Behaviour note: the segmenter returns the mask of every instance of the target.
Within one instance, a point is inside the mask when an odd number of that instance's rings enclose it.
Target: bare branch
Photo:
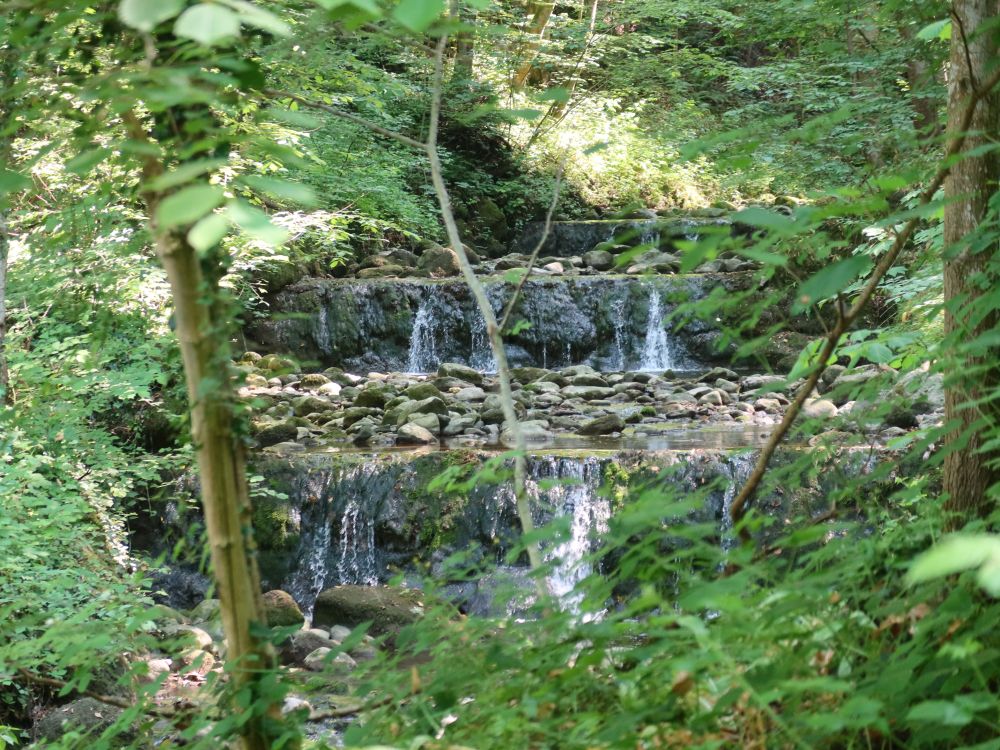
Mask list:
[[[884,276],[893,265],[920,221],[916,215],[905,224],[887,253],[883,256],[852,306],[839,317],[834,327],[826,337],[823,348],[806,381],[799,389],[781,421],[763,448],[754,469],[730,507],[733,525],[739,524],[746,512],[747,505],[757,489],[778,446],[793,424],[808,397],[812,394],[842,336],[864,310]],[[987,81],[973,92],[955,135],[948,148],[941,166],[919,200],[919,206],[927,205],[944,183],[952,168],[952,160],[961,150],[978,103],[1000,82],[1000,68]],[[748,533],[744,527],[740,532],[741,539],[748,540]]]
[[[22,667],[17,667],[16,671],[24,680],[37,685],[59,689],[65,688],[70,684],[65,681],[40,675]],[[123,709],[131,709],[137,704],[119,697],[105,695],[88,690],[75,690],[80,694],[102,703]],[[176,718],[180,713],[171,710],[148,706],[141,706],[141,710],[147,714],[163,718]]]

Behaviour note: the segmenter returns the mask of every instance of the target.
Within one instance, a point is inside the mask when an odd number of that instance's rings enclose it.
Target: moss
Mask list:
[[[293,549],[298,543],[300,530],[287,503],[276,499],[268,498],[257,501],[253,509],[253,523],[256,541],[259,548],[263,550],[286,551]]]

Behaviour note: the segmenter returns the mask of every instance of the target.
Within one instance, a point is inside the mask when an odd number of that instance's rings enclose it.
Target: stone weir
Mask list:
[[[465,283],[459,279],[440,280],[406,279],[363,280],[307,279],[279,292],[272,300],[269,317],[248,327],[248,337],[267,351],[287,353],[300,359],[355,372],[382,371],[430,372],[443,362],[458,362],[486,372],[495,369],[482,318]],[[719,334],[706,324],[692,321],[673,334],[669,315],[680,302],[704,297],[717,286],[736,290],[745,280],[741,274],[699,274],[650,277],[598,276],[530,279],[525,285],[513,319],[528,322],[508,337],[508,357],[514,366],[560,367],[585,363],[605,372],[632,369],[652,371],[690,370],[719,360],[714,345]],[[511,295],[512,285],[499,276],[484,279],[494,310],[499,312]]]
[[[467,451],[313,454],[257,458],[254,469],[273,491],[255,503],[254,518],[265,588],[279,587],[290,592],[305,610],[310,610],[319,592],[339,584],[379,584],[401,575],[414,586],[429,575],[471,614],[509,614],[531,590],[525,558],[507,559],[520,534],[507,463],[495,454]],[[608,534],[614,515],[639,497],[649,502],[651,487],[661,505],[698,497],[697,508],[675,522],[700,522],[716,526],[719,545],[726,549],[733,543],[728,507],[754,464],[756,450],[694,449],[678,451],[557,451],[529,456],[529,488],[537,526],[564,517],[569,533],[543,546],[549,588],[559,597],[572,597],[575,584],[594,571],[592,557]],[[756,506],[776,518],[808,517],[807,505],[816,495],[787,492],[759,499]],[[475,575],[456,575],[446,561],[458,554],[480,572]],[[852,462],[847,461],[828,472],[822,481],[844,481],[835,475]],[[643,492],[628,491],[641,484]]]
[[[531,591],[524,559],[506,560],[520,535],[508,466],[494,461],[478,483],[469,480],[491,455],[455,450],[422,453],[353,453],[283,456],[257,460],[254,469],[276,493],[256,503],[254,516],[265,588],[283,588],[307,611],[320,591],[342,583],[374,585],[401,574],[415,583],[429,574],[473,614],[497,614],[515,604],[519,597],[495,597],[499,583],[513,583],[522,595]],[[752,455],[709,450],[627,453],[604,451],[537,453],[529,458],[529,486],[536,524],[543,525],[560,516],[569,518],[569,537],[543,546],[546,560],[552,563],[547,582],[555,595],[568,596],[576,583],[592,571],[588,560],[631,482],[672,465],[668,482],[688,492],[710,484],[700,518],[716,522],[724,535],[728,504],[752,465]],[[453,579],[443,561],[458,552],[485,572],[478,580]],[[452,487],[435,479],[444,473],[457,479]]]

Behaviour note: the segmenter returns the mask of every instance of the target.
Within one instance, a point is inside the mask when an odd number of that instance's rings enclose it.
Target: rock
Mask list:
[[[72,729],[84,733],[99,733],[116,722],[123,712],[122,709],[102,703],[92,698],[82,698],[51,710],[43,716],[35,723],[34,730],[36,740],[45,740],[56,741]]]
[[[549,431],[547,422],[535,420],[529,420],[518,423],[526,443],[531,444],[543,443],[553,439],[554,435]],[[515,445],[514,432],[509,428],[505,428],[501,434],[501,441],[507,445]]]
[[[281,712],[284,717],[296,713],[302,713],[306,718],[312,712],[313,707],[307,700],[293,696],[286,696],[283,702]]]
[[[401,627],[415,622],[424,615],[424,604],[423,593],[417,590],[398,587],[380,586],[343,585],[322,591],[317,598],[314,610],[313,621],[315,626],[326,626],[341,625],[352,628],[366,622],[371,622],[370,633],[375,636],[397,632]]]
[[[474,206],[474,213],[479,223],[489,230],[488,234],[500,242],[505,242],[509,239],[510,231],[508,223],[504,214],[495,201],[490,198],[481,198]]]
[[[756,391],[763,388],[768,388],[778,386],[782,386],[786,383],[786,379],[782,376],[778,375],[763,375],[758,375],[748,376],[741,381],[743,393]]]
[[[303,375],[300,381],[300,388],[308,390],[317,390],[322,386],[330,383],[330,380],[324,375],[317,373],[311,373],[309,374]]]
[[[190,613],[190,618],[192,622],[199,623],[217,620],[221,618],[221,603],[219,599],[212,598],[210,599],[205,599],[192,609]]]
[[[803,415],[807,418],[822,419],[835,417],[838,413],[838,408],[832,401],[825,399],[813,399],[805,402],[802,408]]]
[[[435,397],[439,398],[443,395],[436,386],[428,382],[421,382],[407,387],[403,392],[408,398],[419,401],[425,399]]]
[[[412,414],[407,417],[407,424],[412,424],[423,428],[435,435],[439,434],[442,428],[441,419],[438,414]]]
[[[562,263],[557,261],[547,263],[541,267],[543,270],[555,275],[556,274],[563,274],[565,271],[564,267]]]
[[[266,427],[258,431],[255,436],[258,445],[262,448],[289,441],[294,441],[297,437],[298,430],[297,426],[288,422],[281,422]]]
[[[458,379],[474,385],[480,385],[483,381],[483,375],[473,368],[461,364],[453,363],[443,363],[438,368],[437,373],[438,377],[450,377]]]
[[[596,386],[604,388],[609,387],[609,383],[604,378],[599,375],[586,373],[572,377],[571,384],[575,386]]]
[[[335,397],[341,395],[342,387],[340,384],[332,382],[327,382],[316,389],[316,393],[329,397]]]
[[[172,671],[173,665],[173,660],[168,658],[152,658],[144,660],[146,670],[145,674],[139,676],[139,680],[147,685],[155,682]]]
[[[777,414],[781,409],[781,405],[778,400],[769,398],[759,398],[754,401],[753,405],[756,410],[771,414]]]
[[[387,264],[382,266],[362,269],[357,272],[357,278],[362,279],[385,278],[393,278],[404,277],[408,275],[408,270],[402,266],[394,264]]]
[[[330,658],[331,648],[324,648],[317,649],[306,657],[304,661],[305,667],[311,671],[324,673],[342,677],[348,676],[357,666],[356,662],[350,655],[341,652]]]
[[[391,387],[384,384],[376,384],[365,388],[359,392],[354,401],[355,406],[384,408],[387,402],[396,396],[395,392]]]
[[[591,400],[609,398],[615,394],[612,388],[593,386],[581,386],[571,385],[561,389],[562,396],[566,398],[581,398],[585,400]]]
[[[351,634],[352,630],[342,625],[334,625],[329,628],[330,638],[337,642],[338,644],[346,640]]]
[[[281,589],[276,589],[264,593],[262,597],[266,622],[269,627],[280,627],[303,624],[305,618],[299,607],[291,595]]]
[[[400,427],[397,433],[397,442],[401,444],[428,444],[437,442],[436,436],[429,430],[419,425],[411,423],[407,423]]]
[[[739,377],[737,373],[726,368],[720,367],[715,367],[710,370],[698,378],[697,382],[704,383],[714,382],[721,378],[729,381],[738,381]]]
[[[485,391],[482,388],[475,386],[463,388],[454,394],[454,398],[459,401],[466,402],[480,402],[485,400],[487,395]]]
[[[535,367],[519,367],[511,369],[511,377],[516,381],[523,384],[531,383],[547,375],[551,374],[551,371],[543,368]]]
[[[407,401],[397,407],[393,410],[396,416],[395,423],[400,426],[405,423],[411,414],[430,414],[447,415],[448,411],[447,406],[441,398],[435,397],[430,397],[417,401]]]
[[[740,390],[740,385],[737,383],[727,379],[719,378],[714,383],[714,387],[729,394],[738,394]]]
[[[292,405],[294,414],[299,417],[304,417],[310,414],[332,411],[336,408],[328,400],[314,396],[303,396],[293,400]]]
[[[594,249],[583,254],[582,258],[585,265],[598,271],[608,271],[614,267],[614,256],[606,250],[602,249]]]
[[[251,388],[264,388],[268,387],[268,380],[262,375],[253,373],[246,375],[244,381],[244,386]]]
[[[337,645],[324,629],[313,628],[296,631],[291,635],[281,648],[282,664],[305,666],[305,659],[316,650],[322,648],[330,649]]]
[[[418,267],[433,276],[438,277],[459,275],[461,268],[456,254],[452,249],[433,245],[424,250],[418,261]]]
[[[600,416],[583,423],[576,432],[582,435],[603,435],[615,432],[621,432],[625,427],[625,421],[617,414],[609,414]]]
[[[912,402],[918,413],[925,413],[943,411],[944,403],[943,375],[939,373],[931,374],[927,365],[910,372],[900,378],[894,387],[894,392],[904,396]]]

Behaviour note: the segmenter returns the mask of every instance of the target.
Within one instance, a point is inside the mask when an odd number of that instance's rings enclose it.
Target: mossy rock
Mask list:
[[[82,698],[53,709],[40,718],[34,726],[35,739],[43,741],[56,741],[71,730],[94,735],[98,734],[116,722],[123,712],[122,709],[103,703],[91,698]],[[123,746],[128,742],[124,736],[118,735]]]
[[[313,617],[314,627],[341,625],[352,628],[367,622],[371,623],[371,635],[395,634],[402,627],[418,621],[424,614],[424,597],[422,591],[397,587],[367,586],[357,585],[343,585],[322,591],[316,600]]]
[[[266,622],[269,627],[283,627],[304,624],[305,618],[298,605],[289,593],[279,589],[264,592],[262,597]]]

